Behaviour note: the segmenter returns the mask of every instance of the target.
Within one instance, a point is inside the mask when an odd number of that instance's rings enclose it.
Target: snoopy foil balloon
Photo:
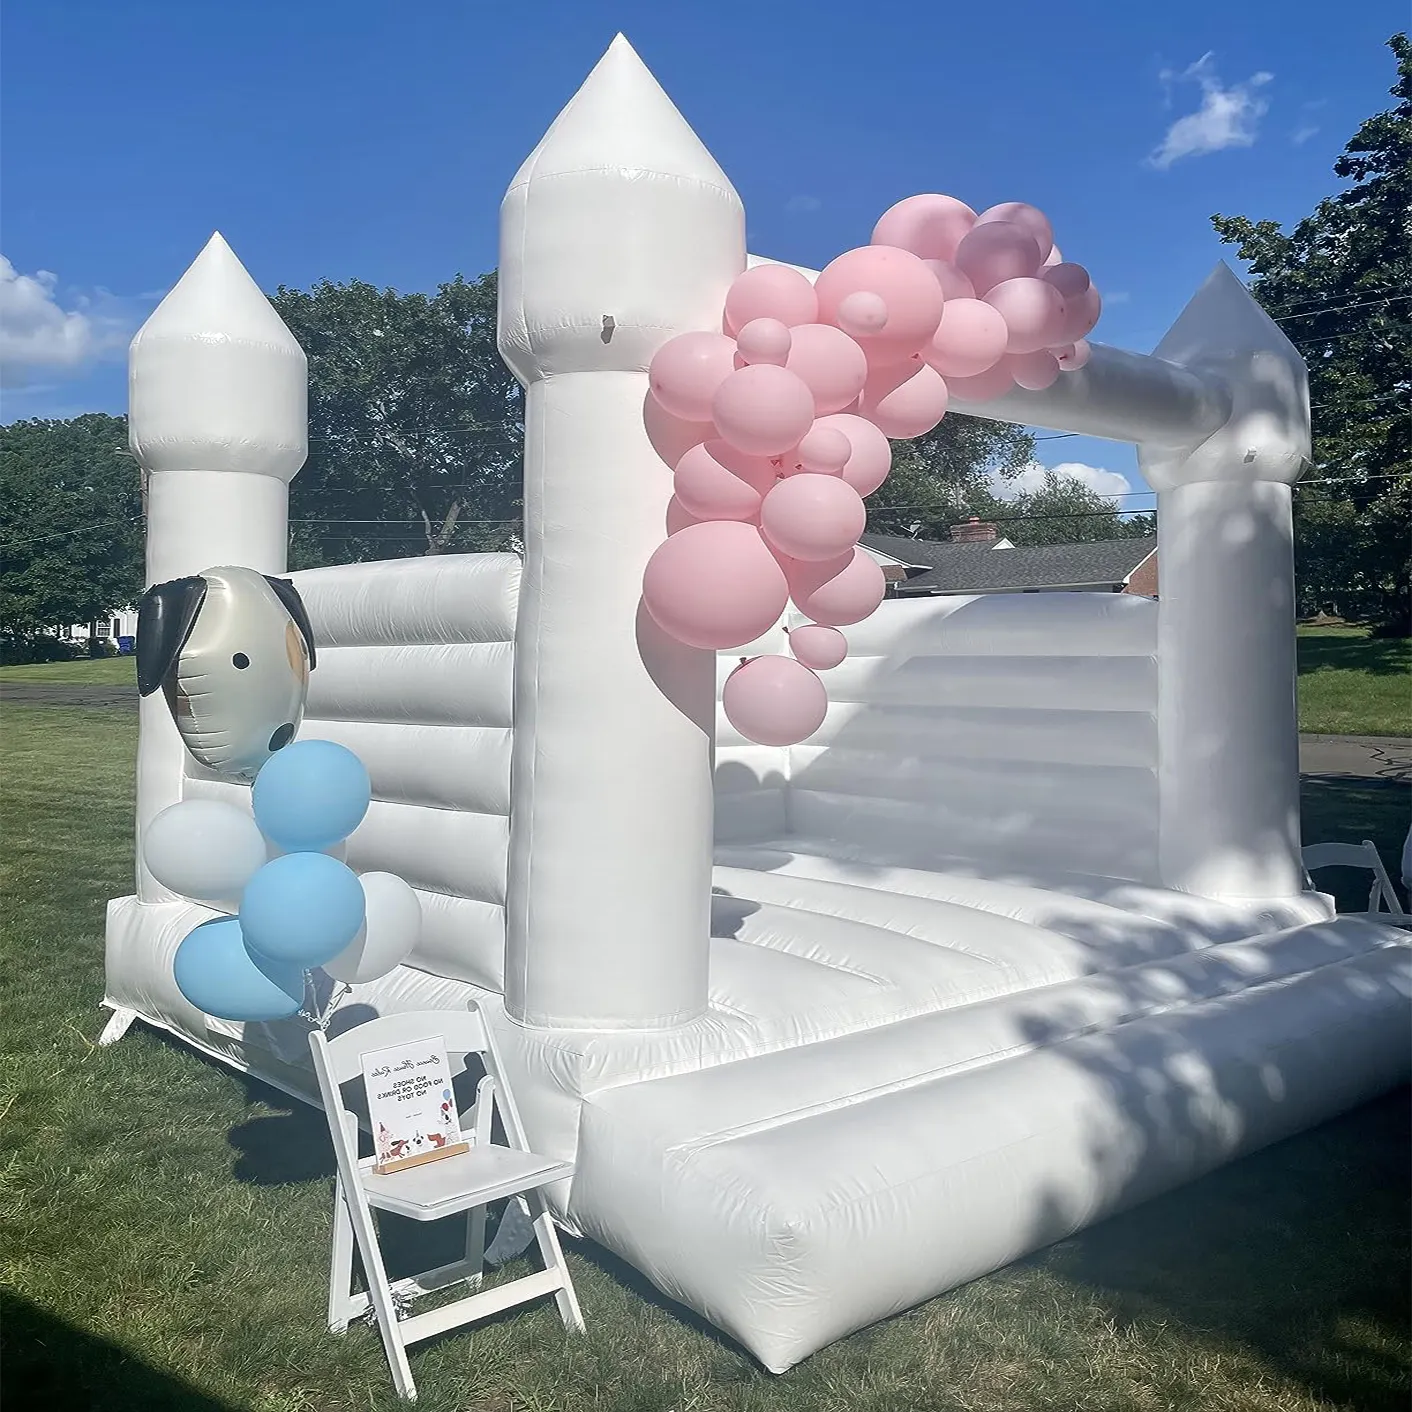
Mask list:
[[[214,567],[196,575],[154,585],[145,592],[138,608],[137,669],[139,692],[144,698],[161,689],[186,748],[199,764],[227,778],[252,782],[264,761],[294,738],[303,716],[310,670],[317,664],[312,632],[303,602],[292,582],[240,567]]]

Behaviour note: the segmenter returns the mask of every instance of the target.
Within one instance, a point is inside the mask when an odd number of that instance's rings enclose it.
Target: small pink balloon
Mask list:
[[[891,468],[891,447],[886,435],[873,423],[858,415],[850,413],[838,413],[819,418],[814,425],[815,430],[836,429],[849,440],[851,452],[841,471],[841,477],[862,496],[870,495],[883,484]]]
[[[1056,244],[1050,251],[1043,263],[1043,267],[1047,268],[1055,266],[1064,262],[1062,254],[1059,247]]]
[[[841,663],[847,655],[847,639],[838,629],[817,624],[806,624],[788,631],[788,643],[792,654],[803,665],[815,671],[829,670]]]
[[[854,337],[880,334],[888,321],[888,308],[881,296],[873,292],[860,290],[845,296],[839,303],[835,316],[838,327],[844,332]]]
[[[1091,286],[1092,282],[1088,272],[1082,265],[1067,263],[1061,263],[1042,269],[1040,277],[1055,288],[1066,301],[1083,295]]]
[[[834,427],[822,426],[817,422],[805,435],[795,453],[795,462],[801,470],[824,475],[839,475],[852,454],[852,446],[847,437],[842,431]]]
[[[684,419],[700,421],[710,419],[713,395],[732,370],[736,344],[723,334],[704,332],[689,332],[676,336],[663,345],[654,356],[649,367],[649,386],[654,396],[669,413]]]
[[[839,324],[839,310],[848,296],[861,291],[880,296],[888,317],[880,332],[853,335],[871,362],[897,361],[925,347],[940,320],[944,300],[938,282],[920,258],[901,248],[872,244],[845,252],[825,267],[816,280],[820,322]]]
[[[754,320],[761,318],[777,319],[788,327],[818,321],[818,306],[813,287],[808,279],[797,271],[781,265],[759,265],[745,271],[732,282],[725,299],[724,324],[727,333],[734,334]]]
[[[861,621],[875,610],[885,596],[886,582],[881,567],[861,548],[855,547],[852,551],[833,560],[814,562],[791,560],[785,566],[793,602],[803,614],[819,624],[840,627]]]
[[[975,298],[975,289],[969,278],[959,268],[949,261],[941,260],[925,260],[927,265],[937,279],[946,300]]]
[[[824,415],[840,410],[855,401],[862,389],[868,374],[867,360],[862,348],[846,333],[830,324],[808,323],[792,329],[792,342],[785,366],[804,381],[813,394],[818,414]]]
[[[1060,365],[1056,357],[1049,351],[1042,349],[1026,353],[1007,355],[1006,366],[1017,385],[1030,391],[1041,391],[1051,386],[1059,377]]]
[[[811,426],[817,414],[814,399],[806,382],[788,369],[763,363],[734,371],[720,383],[712,403],[712,415],[721,437],[738,449],[752,455],[777,456],[792,450]]]
[[[784,365],[791,347],[791,336],[789,328],[776,318],[758,318],[743,326],[736,337],[738,353],[737,364],[764,364]]]
[[[924,355],[930,365],[945,377],[972,377],[994,366],[1004,354],[1009,335],[1006,323],[1000,312],[984,301],[968,298],[957,298],[947,302],[937,331]]]
[[[1086,339],[1080,339],[1073,343],[1054,351],[1062,371],[1072,371],[1080,369],[1087,365],[1091,356],[1091,346]]]
[[[806,472],[778,481],[762,500],[760,515],[761,532],[771,548],[786,558],[811,562],[836,558],[856,544],[866,525],[866,511],[859,493],[839,477]]]
[[[780,655],[756,657],[736,668],[727,678],[722,691],[722,706],[729,723],[745,738],[761,745],[782,746],[797,744],[812,735],[824,721],[828,705],[827,691],[818,677],[799,661]]]
[[[947,386],[941,375],[925,361],[911,360],[900,366],[880,369],[869,378],[860,401],[859,413],[892,439],[907,439],[925,434],[940,422],[946,411],[948,399]]]
[[[688,511],[674,495],[668,503],[665,519],[665,525],[668,536],[674,535],[679,531],[689,526],[704,523],[704,521]]]
[[[675,467],[687,450],[716,435],[715,429],[711,421],[695,421],[678,418],[667,411],[649,391],[644,401],[644,423],[649,441],[660,458],[670,467]]]
[[[1010,279],[1036,275],[1041,265],[1039,246],[1029,233],[1010,223],[996,221],[975,227],[962,241],[956,255],[955,264],[970,279],[978,295],[984,296],[993,286]]]
[[[784,572],[755,526],[733,521],[715,521],[688,526],[671,535],[651,556],[643,576],[643,601],[653,619],[669,636],[696,648],[719,650],[740,646],[759,637],[780,619],[789,593]]]
[[[762,497],[775,483],[776,471],[767,458],[748,456],[718,437],[689,450],[678,464],[674,479],[675,497],[687,511],[702,520],[752,520],[758,515]]]
[[[890,207],[877,222],[871,238],[871,244],[899,247],[923,259],[951,261],[960,242],[976,222],[976,213],[969,206],[953,197],[936,193],[925,193],[906,198]]]
[[[1011,353],[1030,353],[1046,347],[1053,343],[1069,341],[1059,337],[1065,314],[1065,302],[1053,286],[1038,277],[1021,277],[1004,281],[992,288],[985,296],[985,301],[1000,313],[1008,329],[1007,351]]]
[[[1064,311],[1053,341],[1061,344],[1074,342],[1087,336],[1095,326],[1100,316],[1102,307],[1101,297],[1095,286],[1091,286],[1088,290],[1075,298],[1063,300]]]
[[[1041,263],[1053,248],[1053,230],[1051,222],[1038,208],[1023,202],[1007,202],[990,207],[977,217],[976,224],[981,225],[1002,222],[1010,223],[1027,232],[1035,241],[1040,253]]]
[[[1015,384],[1008,367],[1008,359],[1002,358],[993,367],[975,376],[964,378],[951,377],[947,379],[949,391],[953,402],[977,404],[994,400],[1012,391]]]

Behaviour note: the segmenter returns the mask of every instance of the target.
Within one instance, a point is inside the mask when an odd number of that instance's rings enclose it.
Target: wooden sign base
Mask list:
[[[471,1145],[467,1142],[459,1142],[401,1159],[396,1159],[380,1164],[375,1164],[374,1171],[380,1175],[385,1175],[412,1167],[468,1152]]]

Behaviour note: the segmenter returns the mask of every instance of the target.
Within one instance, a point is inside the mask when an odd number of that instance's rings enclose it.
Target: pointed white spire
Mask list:
[[[135,455],[147,471],[226,470],[292,478],[307,456],[307,361],[300,346],[218,231],[134,337],[129,352],[130,441]]]

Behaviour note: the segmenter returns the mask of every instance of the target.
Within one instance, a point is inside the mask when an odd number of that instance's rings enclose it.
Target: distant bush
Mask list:
[[[0,630],[0,665],[24,665],[77,660],[89,655],[87,644],[69,639],[63,639],[49,635],[25,635]]]

